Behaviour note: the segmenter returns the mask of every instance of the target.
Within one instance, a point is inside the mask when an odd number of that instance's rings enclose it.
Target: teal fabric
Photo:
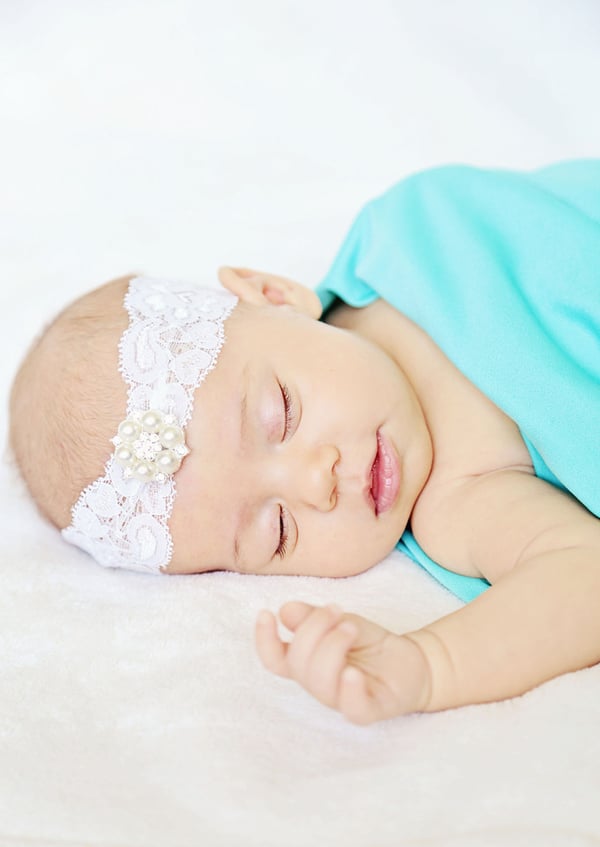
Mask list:
[[[600,160],[570,161],[532,172],[481,169],[459,165],[437,168],[406,178],[366,205],[355,220],[331,268],[316,290],[326,311],[337,297],[353,306],[362,307],[381,296],[427,331],[454,364],[519,426],[538,476],[570,492],[594,514],[600,517]],[[398,545],[462,600],[469,601],[489,587],[487,581],[454,574],[431,561],[407,530]]]

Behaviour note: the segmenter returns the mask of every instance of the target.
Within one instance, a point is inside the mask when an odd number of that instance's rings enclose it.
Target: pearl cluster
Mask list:
[[[183,458],[190,452],[185,443],[184,433],[175,416],[156,410],[135,410],[129,417],[120,423],[117,435],[110,440],[115,445],[114,458],[125,470],[123,475],[127,478],[134,478],[142,482],[156,481],[162,483],[179,469]]]

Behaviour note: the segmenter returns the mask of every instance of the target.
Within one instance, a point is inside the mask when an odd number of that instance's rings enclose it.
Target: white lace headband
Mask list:
[[[223,288],[192,287],[188,284],[143,278],[131,279],[124,302],[130,321],[119,343],[119,370],[128,385],[127,415],[112,442],[116,448],[105,466],[104,475],[84,489],[72,510],[72,524],[61,532],[64,539],[89,553],[102,565],[158,573],[171,560],[173,545],[168,525],[176,493],[174,475],[189,450],[185,445],[184,428],[191,418],[195,390],[215,366],[225,338],[224,323],[239,300]]]

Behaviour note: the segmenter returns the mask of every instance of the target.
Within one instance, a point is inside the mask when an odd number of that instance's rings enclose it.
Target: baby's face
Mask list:
[[[377,346],[347,331],[321,323],[289,306],[239,304],[225,326],[227,339],[216,366],[196,392],[193,416],[185,431],[190,452],[176,476],[177,495],[170,523],[175,552],[167,570],[171,573],[197,573],[209,570],[230,570],[244,573],[347,576],[366,570],[390,553],[405,528],[414,504],[427,479],[431,463],[431,442],[421,408],[409,383],[395,362]],[[371,471],[378,447],[378,432],[398,458],[400,484],[396,498],[388,508],[377,515],[371,495]]]

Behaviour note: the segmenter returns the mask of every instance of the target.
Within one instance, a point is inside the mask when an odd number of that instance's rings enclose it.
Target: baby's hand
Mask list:
[[[256,626],[256,647],[261,660],[267,669],[281,676],[295,680],[322,703],[341,712],[347,719],[356,724],[366,724],[415,711],[421,711],[426,707],[430,693],[430,675],[426,661],[419,647],[407,637],[395,634],[357,615],[345,613],[336,606],[317,607],[299,602],[290,602],[281,607],[279,613],[282,624],[294,634],[290,643],[284,642],[278,636],[275,615],[265,610],[260,613]]]

